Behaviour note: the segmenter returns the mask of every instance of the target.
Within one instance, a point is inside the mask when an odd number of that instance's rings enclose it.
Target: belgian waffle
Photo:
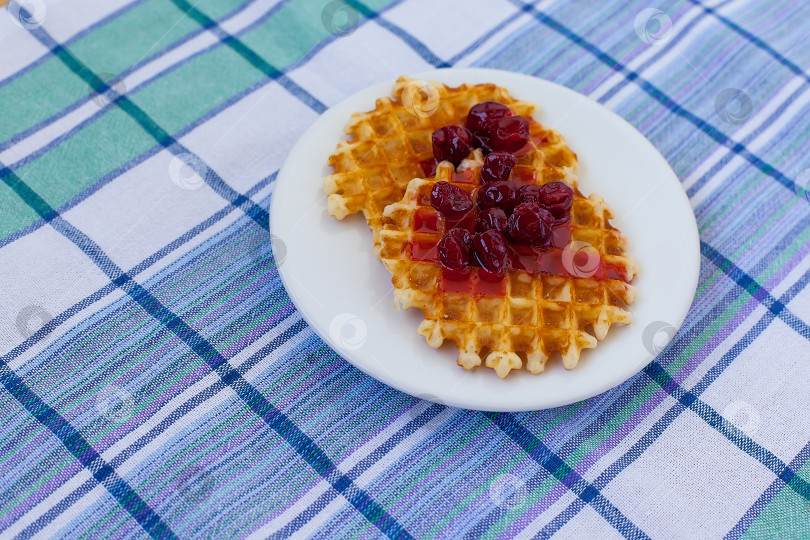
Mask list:
[[[446,125],[463,123],[471,106],[484,101],[497,101],[508,106],[517,114],[530,118],[535,108],[534,104],[512,98],[507,90],[492,84],[464,85],[453,88],[435,82],[427,83],[404,76],[398,79],[392,90],[392,98],[378,98],[374,111],[354,113],[345,129],[348,139],[340,142],[328,161],[335,171],[324,179],[324,190],[328,197],[328,213],[340,220],[352,214],[362,211],[372,231],[375,253],[379,257],[379,235],[382,228],[382,216],[385,206],[400,201],[411,179],[431,176],[434,166],[431,135],[438,128]],[[518,164],[514,170],[514,175],[522,175],[538,183],[561,179],[576,187],[577,158],[557,132],[532,121],[530,143],[518,156]]]
[[[386,207],[382,215],[379,256],[393,277],[395,306],[420,309],[426,317],[417,330],[436,349],[446,340],[454,342],[459,351],[457,363],[468,370],[483,363],[504,379],[512,369],[524,367],[534,375],[542,372],[551,354],[560,353],[564,367],[570,370],[577,365],[582,350],[595,348],[598,341],[605,338],[612,323],[631,324],[631,315],[626,307],[635,300],[636,290],[630,283],[637,271],[636,263],[625,251],[625,238],[609,222],[613,212],[597,194],[586,198],[575,188],[568,226],[555,231],[552,247],[541,252],[534,250],[511,254],[518,269],[509,270],[498,284],[482,280],[475,268],[466,281],[447,280],[439,263],[436,246],[444,232],[444,221],[430,205],[430,192],[434,183],[445,180],[471,193],[480,183],[481,154],[478,149],[474,158],[463,162],[457,173],[449,162],[440,163],[434,178],[412,178],[401,200]],[[545,183],[548,179],[540,178],[537,183]]]

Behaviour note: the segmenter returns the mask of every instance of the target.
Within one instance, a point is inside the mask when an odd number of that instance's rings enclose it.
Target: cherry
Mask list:
[[[480,210],[484,210],[488,208],[496,207],[508,212],[517,204],[517,193],[515,184],[511,182],[492,182],[479,188],[477,195],[477,205]]]
[[[490,137],[487,135],[473,133],[472,138],[473,148],[481,148],[484,155],[488,155],[489,153],[493,151],[490,144]]]
[[[481,179],[483,183],[495,182],[508,180],[510,174],[512,169],[516,163],[516,158],[512,153],[501,151],[489,153],[484,160],[481,172]]]
[[[475,226],[477,232],[484,232],[491,229],[501,232],[506,232],[507,228],[508,220],[506,213],[502,209],[493,207],[482,211],[478,214]]]
[[[525,202],[516,206],[508,221],[508,231],[509,235],[513,241],[519,244],[538,246],[547,246],[551,239],[551,235],[554,218],[550,212],[539,205],[531,202]]]
[[[468,193],[462,189],[445,181],[435,182],[431,191],[430,201],[432,206],[438,211],[450,217],[458,217],[472,209],[473,203]]]
[[[421,161],[420,164],[425,178],[429,178],[435,175],[437,167],[437,162],[435,158],[429,158],[429,159]]]
[[[509,152],[515,152],[521,149],[527,142],[529,138],[529,122],[521,116],[502,117],[497,123],[491,126],[490,133],[490,144],[494,150],[501,150]]]
[[[459,272],[466,274],[469,270],[470,264],[470,245],[471,241],[470,234],[466,229],[458,228],[453,228],[445,234],[438,244],[438,253],[440,262],[442,266],[449,270]]]
[[[450,161],[453,165],[457,167],[463,159],[467,158],[472,148],[471,134],[467,129],[457,125],[448,125],[437,129],[432,135],[433,152],[435,157],[438,161]]]
[[[491,127],[495,122],[504,117],[511,116],[514,114],[509,107],[500,103],[492,101],[486,101],[477,104],[472,107],[469,112],[466,121],[466,127],[474,134],[488,136]]]
[[[549,210],[554,217],[559,220],[566,218],[569,211],[572,205],[573,197],[573,190],[567,183],[560,181],[553,181],[541,186],[535,185],[530,185],[521,187],[518,194],[518,203],[531,202],[539,205]]]
[[[542,186],[538,185],[525,185],[520,188],[518,192],[518,204],[529,202],[541,205],[544,203],[541,195],[541,190]]]
[[[477,234],[473,237],[472,244],[473,252],[478,263],[484,270],[501,277],[506,269],[508,259],[507,248],[507,241],[502,233],[493,229]]]
[[[564,182],[560,181],[553,181],[541,186],[544,199],[545,205],[554,216],[558,219],[565,217],[571,208],[574,194],[572,188]]]

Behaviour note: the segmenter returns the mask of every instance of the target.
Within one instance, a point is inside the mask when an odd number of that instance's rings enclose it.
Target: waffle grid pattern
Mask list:
[[[599,196],[583,197],[577,190],[571,214],[571,242],[566,248],[570,253],[566,267],[575,275],[561,276],[542,273],[534,276],[524,271],[510,271],[502,283],[502,295],[444,292],[441,285],[442,271],[438,262],[411,260],[410,246],[413,241],[437,243],[442,233],[415,232],[416,210],[424,207],[434,182],[446,180],[468,190],[470,184],[454,183],[452,165],[441,164],[434,179],[412,179],[402,200],[386,208],[381,236],[381,259],[393,277],[395,305],[405,308],[415,307],[423,311],[425,319],[417,329],[431,347],[440,347],[445,340],[453,341],[459,349],[458,364],[468,370],[481,365],[494,369],[499,377],[505,378],[511,370],[524,367],[533,374],[541,374],[551,354],[560,352],[564,368],[571,369],[577,365],[582,350],[595,348],[598,341],[605,338],[612,323],[630,324],[631,316],[626,307],[635,300],[636,289],[629,283],[637,271],[635,261],[624,252],[625,240],[609,223],[612,213]],[[573,249],[590,253],[598,253],[604,263],[621,269],[626,280],[585,277],[593,271],[577,261]]]
[[[385,207],[400,200],[409,182],[427,175],[421,164],[433,159],[431,135],[437,128],[451,124],[462,124],[471,106],[484,101],[497,101],[510,107],[518,114],[529,118],[535,109],[535,104],[513,99],[507,90],[492,84],[464,85],[454,88],[435,82],[425,83],[402,75],[392,89],[393,99],[386,97],[378,99],[374,111],[354,113],[345,129],[348,139],[340,142],[328,161],[335,171],[324,179],[324,190],[328,197],[328,213],[338,219],[362,211],[372,231],[375,252],[379,257],[379,234],[382,227],[382,214]],[[557,133],[533,122],[531,148],[519,157],[519,163],[525,172],[537,171],[547,181],[558,178],[576,186],[577,159]]]

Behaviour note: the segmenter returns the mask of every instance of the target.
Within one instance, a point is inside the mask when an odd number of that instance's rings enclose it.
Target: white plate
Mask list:
[[[617,214],[613,222],[629,238],[629,251],[639,263],[638,300],[631,307],[634,323],[626,327],[615,326],[595,350],[584,350],[578,367],[567,372],[553,355],[544,373],[536,377],[525,371],[513,371],[502,381],[488,367],[468,371],[456,365],[456,349],[452,342],[434,350],[415,332],[423,314],[417,310],[395,311],[390,275],[373,255],[371,233],[360,213],[340,222],[328,215],[321,179],[330,173],[326,160],[344,134],[342,130],[353,112],[371,110],[378,97],[389,95],[394,81],[383,82],[357,93],[322,114],[294,146],[276,180],[270,221],[280,274],[289,296],[315,332],[348,361],[372,377],[403,392],[451,406],[491,411],[535,410],[569,404],[597,395],[627,380],[646,366],[671,338],[686,316],[696,289],[699,270],[699,238],[693,211],[675,174],[657,150],[629,123],[594,101],[563,86],[529,76],[490,69],[444,69],[413,75],[417,79],[438,81],[451,85],[491,82],[509,89],[512,96],[539,104],[536,120],[561,132],[580,159],[580,189],[584,194],[599,193]]]

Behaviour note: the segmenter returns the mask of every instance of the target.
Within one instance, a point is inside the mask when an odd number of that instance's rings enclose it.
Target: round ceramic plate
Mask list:
[[[691,206],[673,170],[649,141],[626,121],[594,101],[560,85],[526,75],[487,69],[445,69],[412,75],[419,80],[438,81],[452,86],[490,82],[507,88],[514,97],[539,104],[534,119],[560,132],[580,159],[579,188],[586,196],[595,191],[615,210],[613,222],[629,240],[629,251],[639,264],[637,301],[631,306],[633,324],[612,327],[606,339],[593,350],[584,350],[577,368],[565,371],[558,357],[552,356],[543,374],[533,375],[524,370],[513,371],[502,381],[491,369],[480,367],[468,372],[456,364],[457,349],[451,342],[438,349],[430,348],[416,330],[423,317],[419,310],[395,311],[390,274],[372,253],[372,235],[361,213],[339,221],[329,215],[321,180],[331,172],[326,162],[338,141],[345,137],[343,129],[353,112],[373,110],[377,98],[389,95],[394,81],[383,82],[355,94],[323,113],[295,144],[277,178],[269,219],[280,274],[289,296],[316,333],[349,362],[375,379],[409,394],[450,406],[491,411],[524,411],[560,406],[589,398],[622,383],[645,367],[672,337],[685,318],[696,289],[699,270],[699,236]]]

